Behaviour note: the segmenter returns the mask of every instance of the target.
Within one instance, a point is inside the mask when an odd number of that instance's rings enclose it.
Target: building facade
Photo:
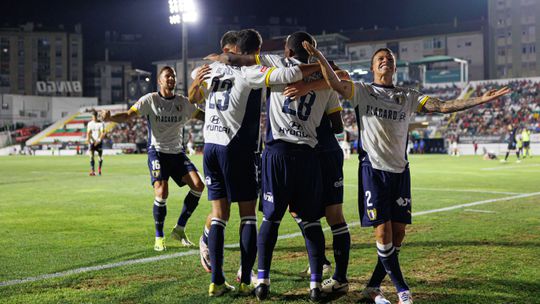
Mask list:
[[[67,31],[61,26],[55,29],[46,29],[31,22],[21,26],[12,28],[0,28],[0,93],[51,96],[82,96],[83,56],[83,42],[80,25],[75,26],[74,31]]]
[[[489,65],[489,77],[491,78],[531,77],[540,75],[540,51],[535,51],[539,48],[540,36],[540,1],[534,0],[488,0],[489,46],[489,56],[491,59]]]

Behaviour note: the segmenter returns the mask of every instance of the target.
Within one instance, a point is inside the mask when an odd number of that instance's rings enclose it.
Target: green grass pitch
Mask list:
[[[152,192],[145,155],[107,156],[104,162],[104,176],[88,177],[88,157],[0,157],[0,303],[256,303],[254,298],[239,297],[233,294],[214,299],[208,298],[207,293],[210,276],[200,266],[197,249],[185,249],[169,238],[167,242],[168,250],[162,253],[153,252]],[[400,255],[403,271],[418,303],[540,303],[540,158],[525,159],[522,163],[485,161],[479,157],[452,157],[444,155],[411,156],[413,220]],[[371,229],[358,227],[357,194],[357,159],[354,155],[345,165],[345,215],[351,227],[352,246],[349,270],[351,289],[346,296],[336,299],[335,303],[356,303],[376,261],[376,253]],[[299,274],[308,265],[303,239],[297,236],[278,241],[272,267],[272,288],[269,303],[288,302],[307,303],[308,280]],[[180,212],[186,190],[171,185],[165,229],[168,236]],[[188,223],[187,231],[192,241],[197,242],[210,207],[205,192],[198,208]],[[233,283],[239,263],[239,248],[233,247],[225,250],[225,272],[229,282]],[[226,232],[226,244],[238,244],[238,207],[234,205]],[[68,273],[72,270],[160,256],[165,259],[78,273]],[[281,224],[280,236],[299,232],[293,220],[287,216]],[[394,290],[387,278],[383,287],[392,303],[397,302]],[[331,234],[327,229],[327,256],[332,261]],[[440,209],[475,202],[484,202],[479,205]],[[192,158],[202,171],[201,155]],[[14,281],[33,277],[42,278],[28,282]],[[40,276],[59,273],[58,277],[46,278]]]

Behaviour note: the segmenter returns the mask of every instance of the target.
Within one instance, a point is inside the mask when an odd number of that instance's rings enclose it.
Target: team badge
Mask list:
[[[160,175],[160,170],[152,170],[152,175],[154,178],[158,178]]]
[[[372,208],[374,209],[369,209],[367,210],[367,214],[370,220],[373,221],[377,219],[377,212],[376,208]]]
[[[210,176],[207,176],[205,179],[205,181],[207,185],[211,185],[211,180]]]

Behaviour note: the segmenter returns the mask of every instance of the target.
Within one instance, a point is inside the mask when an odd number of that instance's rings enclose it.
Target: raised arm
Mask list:
[[[284,95],[293,99],[296,99],[300,97],[305,95],[311,91],[323,90],[327,89],[331,89],[331,88],[324,78],[312,81],[308,81],[302,80],[291,84],[286,87],[283,93]],[[336,70],[335,72],[341,80],[350,80],[350,77],[347,71],[343,70]]]
[[[102,110],[100,113],[101,119],[105,122],[110,122],[110,121],[118,123],[122,123],[127,121],[131,119],[136,116],[137,116],[137,114],[136,110],[132,107],[127,111],[125,111],[111,115],[110,111],[108,110]]]
[[[500,89],[494,89],[490,90],[485,93],[480,97],[476,97],[464,99],[456,99],[444,101],[436,98],[430,97],[426,100],[422,107],[421,112],[428,113],[451,113],[467,109],[489,102],[505,95],[511,92],[510,88],[504,87]]]
[[[202,86],[204,85],[205,80],[207,80],[211,71],[210,65],[205,64],[198,69],[195,77],[188,91],[188,99],[191,104],[200,103],[205,99]]]
[[[220,62],[224,64],[236,66],[249,66],[257,64],[256,55],[240,55],[231,53],[227,53],[217,54],[214,53],[209,55],[204,58],[206,60],[216,61]]]
[[[343,80],[339,79],[335,72],[327,60],[322,54],[319,50],[318,50],[312,45],[306,41],[302,42],[304,47],[310,55],[318,59],[321,69],[322,74],[330,87],[340,94],[343,98],[348,99],[352,99],[353,85],[352,81]]]

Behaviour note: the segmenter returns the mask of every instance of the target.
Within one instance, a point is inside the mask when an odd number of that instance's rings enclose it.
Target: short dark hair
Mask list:
[[[97,112],[94,108],[93,110],[92,108],[91,113],[92,116],[97,118],[98,113]]]
[[[165,66],[163,67],[159,70],[158,77],[159,78],[164,71],[169,70],[173,73],[175,73],[174,69],[171,67],[169,66]]]
[[[393,56],[395,60],[396,57],[392,50],[388,48],[384,47],[386,48],[380,48],[376,50],[373,54],[371,58],[370,64],[370,68],[372,68],[373,64],[373,61],[377,53],[384,51],[387,52]]]
[[[307,62],[309,55],[302,44],[304,40],[308,42],[316,47],[316,41],[313,36],[306,32],[302,31],[298,31],[288,36],[286,43],[287,47],[293,51],[296,56],[303,62]]]
[[[258,31],[251,29],[245,29],[237,32],[237,45],[241,53],[246,54],[253,54],[260,50],[262,43],[262,38]]]
[[[228,31],[221,36],[220,44],[221,48],[223,48],[228,44],[236,45],[237,41],[237,31]]]

